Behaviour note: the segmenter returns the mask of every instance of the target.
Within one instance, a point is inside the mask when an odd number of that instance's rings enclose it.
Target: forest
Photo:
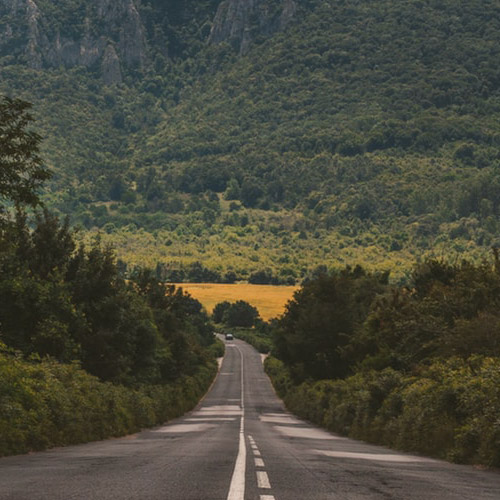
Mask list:
[[[285,30],[270,36],[257,36],[246,54],[240,54],[227,42],[207,43],[218,2],[137,2],[145,28],[147,64],[140,68],[123,68],[123,83],[103,86],[95,68],[66,67],[29,68],[20,56],[2,53],[0,91],[33,102],[37,130],[44,138],[42,152],[54,174],[43,197],[48,207],[63,218],[70,213],[72,222],[83,230],[78,235],[86,244],[99,232],[103,241],[112,243],[129,274],[142,262],[155,269],[158,264],[186,281],[207,279],[190,272],[190,266],[199,262],[213,274],[211,280],[224,282],[226,274],[247,281],[254,272],[266,276],[269,283],[301,282],[323,264],[336,269],[356,261],[369,269],[391,269],[391,280],[408,281],[411,266],[417,259],[467,256],[477,263],[487,256],[491,245],[498,245],[499,139],[498,9],[494,2],[477,1],[439,2],[433,0],[321,1],[300,2],[297,13]],[[63,25],[78,25],[78,9],[69,8],[75,2],[63,1],[68,7],[51,13],[47,2],[39,2],[50,32]]]

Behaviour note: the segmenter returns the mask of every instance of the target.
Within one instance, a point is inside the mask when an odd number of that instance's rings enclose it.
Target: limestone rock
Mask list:
[[[297,7],[294,0],[281,0],[276,8],[276,1],[264,0],[223,0],[218,8],[209,37],[209,43],[219,43],[225,41],[230,43],[241,53],[247,52],[255,37],[259,35],[269,36],[276,32],[284,29],[294,16]]]
[[[17,57],[21,63],[25,61],[30,67],[37,68],[66,66],[101,67],[103,77],[106,82],[117,83],[122,79],[121,67],[143,68],[147,61],[147,46],[144,27],[137,9],[133,0],[89,0],[88,10],[94,17],[77,20],[85,27],[76,34],[69,35],[70,31],[63,33],[49,28],[52,24],[35,0],[0,0],[0,30],[0,56],[8,56]]]
[[[108,45],[105,50],[103,59],[101,67],[104,83],[108,85],[117,84],[122,82],[122,77],[119,58],[113,45]]]

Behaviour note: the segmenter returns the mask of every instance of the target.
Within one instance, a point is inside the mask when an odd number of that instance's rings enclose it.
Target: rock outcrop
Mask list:
[[[146,23],[151,34],[151,17],[147,22],[142,19],[137,7],[144,7],[142,0],[79,0],[51,2],[47,0],[0,0],[0,56],[3,60],[3,64],[20,63],[36,69],[81,66],[87,67],[100,74],[106,84],[120,83],[125,73],[132,69],[142,69],[147,66],[150,55],[152,61],[156,52],[165,54],[165,47],[148,46],[146,38]],[[296,13],[296,0],[221,0],[209,36],[209,43],[229,42],[242,54],[246,53],[251,45],[257,38],[270,35],[285,28]],[[161,15],[166,17],[168,10],[160,8]],[[164,34],[162,39],[169,38]]]
[[[251,44],[256,37],[262,35],[269,36],[278,31],[283,30],[293,17],[297,7],[294,0],[223,0],[220,5],[216,14],[209,38],[210,43],[228,42],[243,54],[247,52]]]
[[[122,75],[120,65],[120,61],[113,45],[108,45],[105,50],[101,66],[102,77],[106,85],[118,84],[122,82]]]
[[[0,0],[0,51],[0,55],[16,57],[33,68],[83,66],[101,69],[103,80],[109,84],[122,82],[122,67],[141,68],[147,63],[147,47],[144,27],[133,0],[89,0],[86,10],[94,16],[79,20],[84,28],[78,33],[69,34],[58,29],[54,32],[52,20],[47,17],[35,0]]]

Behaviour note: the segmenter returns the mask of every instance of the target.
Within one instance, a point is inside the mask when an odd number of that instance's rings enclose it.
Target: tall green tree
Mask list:
[[[238,300],[227,308],[223,316],[223,322],[229,326],[238,327],[253,327],[259,317],[259,313],[256,307],[243,300]]]
[[[288,304],[284,316],[278,321],[275,336],[275,354],[288,365],[296,381],[300,382],[309,378],[315,379],[342,378],[348,374],[353,362],[348,353],[348,349],[357,329],[362,325],[368,314],[372,301],[376,295],[383,292],[387,284],[387,274],[370,274],[358,266],[353,269],[349,268],[329,274],[323,274],[303,285]]]
[[[28,128],[33,119],[29,111],[31,104],[18,99],[11,99],[5,96],[0,98],[0,217],[5,216],[6,204],[25,205],[36,206],[40,201],[38,194],[38,189],[50,176],[48,169],[44,166],[39,153],[40,136]]]

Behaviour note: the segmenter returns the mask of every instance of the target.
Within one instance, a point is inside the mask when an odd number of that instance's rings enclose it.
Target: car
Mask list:
[[[226,333],[225,336],[225,340],[233,340],[233,335],[230,333]]]

